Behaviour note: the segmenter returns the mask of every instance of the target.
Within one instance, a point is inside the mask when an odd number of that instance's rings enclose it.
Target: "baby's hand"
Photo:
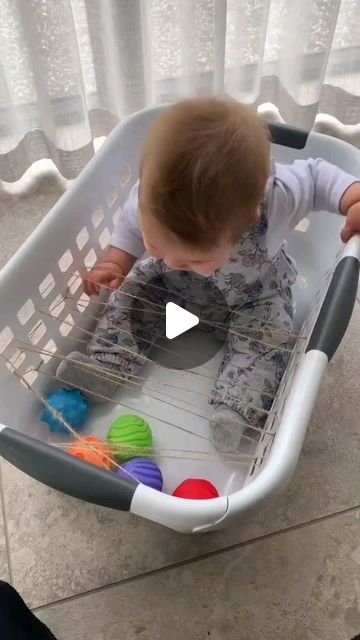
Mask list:
[[[345,243],[355,234],[360,232],[360,202],[357,202],[348,209],[346,221],[344,228],[342,229],[341,236],[342,241]]]
[[[90,296],[99,294],[102,285],[112,290],[116,290],[121,285],[125,275],[123,268],[116,263],[108,262],[103,262],[94,267],[83,281],[85,293]]]
[[[346,216],[346,222],[344,227],[341,232],[341,240],[345,243],[355,234],[360,233],[360,183],[355,183],[349,187],[343,196],[340,205],[341,212]]]

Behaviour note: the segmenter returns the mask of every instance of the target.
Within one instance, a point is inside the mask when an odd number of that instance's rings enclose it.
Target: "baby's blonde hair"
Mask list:
[[[242,233],[247,230],[256,216],[256,212],[263,197],[270,166],[270,144],[268,131],[265,125],[251,109],[231,99],[220,99],[212,98],[190,100],[178,103],[166,110],[151,129],[144,146],[141,164],[140,181],[140,207],[144,214],[148,211],[168,230],[172,232],[186,244],[207,248],[216,245],[220,237],[228,234],[231,241],[238,241]]]

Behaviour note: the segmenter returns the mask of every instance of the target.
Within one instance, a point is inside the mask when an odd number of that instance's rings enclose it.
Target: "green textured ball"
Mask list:
[[[110,447],[123,444],[124,448],[121,452],[114,450],[112,452],[115,459],[119,462],[129,460],[143,454],[145,448],[152,448],[152,432],[150,426],[145,420],[138,416],[129,414],[131,415],[124,415],[114,421],[109,430],[107,437]],[[129,444],[129,450],[125,447]]]

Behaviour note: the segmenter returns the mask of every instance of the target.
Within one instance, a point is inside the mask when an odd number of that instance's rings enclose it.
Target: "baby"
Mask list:
[[[182,285],[198,274],[208,277],[222,292],[229,310],[227,346],[209,401],[214,410],[210,422],[215,445],[222,450],[237,449],[246,425],[260,425],[269,409],[286,364],[292,328],[292,286],[296,278],[296,266],[286,252],[284,243],[291,230],[312,211],[321,210],[343,214],[346,218],[341,240],[346,241],[360,229],[360,184],[357,179],[321,159],[298,160],[289,166],[273,164],[270,158],[270,144],[267,128],[252,110],[230,99],[203,99],[181,102],[167,109],[152,128],[145,143],[140,166],[140,178],[133,188],[112,236],[111,244],[102,262],[93,269],[84,283],[85,292],[90,296],[98,294],[103,285],[114,291],[88,347],[88,356],[74,351],[58,368],[58,377],[68,385],[91,390],[89,398],[108,397],[117,389],[114,371],[126,378],[138,374],[150,347],[145,340],[141,353],[131,334],[130,311],[134,281],[143,282],[172,270],[184,271]],[[156,338],[156,314],[149,314],[144,328]],[[101,375],[95,376],[88,364],[96,364]],[[160,289],[153,288],[153,301],[161,298]],[[133,279],[123,281],[132,268]],[[147,250],[149,256],[135,263]]]

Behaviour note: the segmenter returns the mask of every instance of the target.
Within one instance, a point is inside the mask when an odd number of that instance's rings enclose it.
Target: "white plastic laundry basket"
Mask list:
[[[211,461],[180,458],[159,461],[165,480],[163,493],[86,463],[52,446],[54,437],[40,420],[42,408],[40,397],[54,388],[53,374],[58,363],[57,354],[65,355],[80,346],[77,340],[87,341],[83,329],[91,329],[93,324],[89,311],[97,308],[82,291],[80,275],[99,259],[107,246],[113,225],[137,177],[140,148],[149,126],[161,109],[149,109],[138,113],[119,124],[83,172],[0,274],[0,438],[0,454],[31,476],[60,491],[100,505],[132,512],[182,532],[198,532],[223,527],[251,509],[256,509],[274,493],[284,488],[295,468],[323,374],[347,327],[356,297],[359,269],[360,237],[353,238],[341,253],[339,234],[342,218],[323,212],[313,214],[294,231],[289,242],[289,251],[298,263],[299,275],[295,290],[296,324],[303,338],[299,338],[282,381],[264,432],[257,443],[249,448],[251,463],[227,466],[214,450]],[[212,450],[210,442],[198,438],[195,433],[206,434],[209,426],[184,410],[184,391],[174,392],[174,403],[166,404],[154,395],[146,396],[121,388],[118,396],[119,406],[112,404],[93,407],[87,432],[104,438],[112,420],[123,413],[136,412],[150,422],[158,446],[181,450]],[[326,136],[272,124],[273,150],[277,162],[292,162],[295,158],[322,157],[356,175],[360,175],[360,152],[350,145]],[[202,501],[180,499],[170,495],[173,490],[186,477],[205,477],[217,485],[221,497]],[[160,385],[165,381],[176,383],[179,373],[147,367],[145,373]],[[206,393],[199,394],[199,406],[206,410]],[[196,435],[177,430],[173,425],[185,426]],[[197,386],[188,393],[196,394]]]

